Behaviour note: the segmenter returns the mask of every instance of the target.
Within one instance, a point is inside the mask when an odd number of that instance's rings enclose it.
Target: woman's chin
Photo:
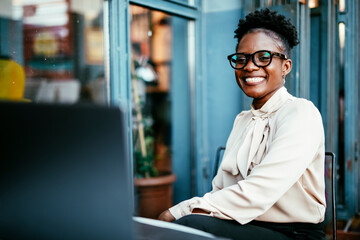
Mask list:
[[[242,87],[243,92],[249,97],[252,98],[258,98],[262,96],[264,92],[264,89],[260,88],[261,87],[249,86],[245,86],[247,87]]]

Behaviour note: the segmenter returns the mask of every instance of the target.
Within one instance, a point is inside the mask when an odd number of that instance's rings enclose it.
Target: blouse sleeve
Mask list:
[[[305,100],[300,101],[295,101],[289,104],[278,114],[277,119],[273,127],[277,128],[268,152],[260,164],[254,167],[249,175],[245,179],[223,189],[205,194],[202,198],[198,197],[188,200],[170,209],[175,218],[186,215],[191,213],[193,208],[199,208],[209,212],[210,215],[225,219],[233,219],[242,224],[246,224],[264,213],[286,193],[304,173],[318,153],[320,146],[324,141],[324,136],[321,115],[312,103]]]

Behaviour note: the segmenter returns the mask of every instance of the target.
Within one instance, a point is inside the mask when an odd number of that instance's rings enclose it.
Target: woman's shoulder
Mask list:
[[[312,102],[303,98],[295,98],[295,97],[286,102],[278,111],[273,119],[274,132],[282,129],[282,133],[287,133],[291,132],[295,134],[304,135],[310,134],[314,136],[319,136],[319,140],[324,138],[324,130],[322,118],[320,112]]]
[[[315,105],[309,100],[302,98],[293,97],[286,102],[283,107],[280,108],[278,112],[279,117],[281,117],[285,115],[289,117],[304,118],[314,118],[322,120],[321,119],[321,115],[319,111]]]

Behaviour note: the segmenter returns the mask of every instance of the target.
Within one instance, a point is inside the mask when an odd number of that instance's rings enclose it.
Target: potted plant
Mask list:
[[[134,166],[134,174],[136,179],[141,178],[147,178],[154,177],[158,176],[158,172],[154,165],[154,137],[152,133],[152,130],[150,126],[147,126],[144,130],[144,143],[146,151],[141,151],[141,146],[139,147],[142,143],[138,144],[143,140],[140,140],[135,137],[133,138],[135,139],[134,144],[134,161],[135,159]],[[143,126],[146,126],[144,123],[143,122]],[[133,135],[136,136],[136,133]]]

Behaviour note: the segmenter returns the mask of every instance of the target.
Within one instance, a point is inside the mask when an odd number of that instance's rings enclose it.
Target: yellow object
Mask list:
[[[18,100],[22,100],[24,95],[25,81],[25,74],[23,69],[21,65],[10,59],[0,59],[0,99]]]

